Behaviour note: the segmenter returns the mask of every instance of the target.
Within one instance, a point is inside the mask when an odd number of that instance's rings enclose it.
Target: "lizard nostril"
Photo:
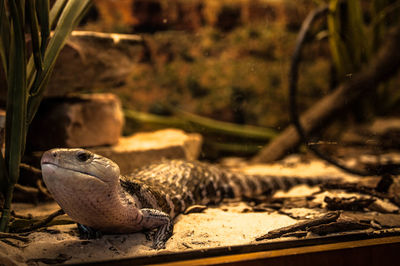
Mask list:
[[[54,151],[52,152],[51,153],[52,157],[56,158],[57,157],[57,153]]]

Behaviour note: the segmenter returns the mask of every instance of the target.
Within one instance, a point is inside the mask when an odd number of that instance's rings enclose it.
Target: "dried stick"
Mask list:
[[[309,228],[308,231],[319,235],[324,235],[333,233],[350,231],[355,230],[361,230],[371,228],[371,224],[363,223],[358,221],[350,220],[340,220],[330,223],[317,225]]]
[[[24,243],[29,242],[29,239],[25,237],[23,237],[10,233],[6,233],[0,232],[0,239],[8,239],[6,238],[18,240],[24,242]]]
[[[260,240],[277,238],[285,234],[298,231],[303,231],[310,227],[319,225],[323,224],[327,224],[335,221],[339,218],[340,214],[340,212],[330,212],[320,217],[314,219],[301,222],[285,227],[274,230],[273,230],[262,236],[256,238],[256,241],[260,241]]]
[[[65,213],[64,210],[60,209],[52,213],[44,219],[34,223],[30,226],[26,228],[17,229],[15,232],[27,232],[35,230],[39,228],[47,226],[47,224],[51,222],[55,217],[62,215]]]
[[[323,201],[327,203],[327,209],[330,210],[340,210],[359,211],[363,211],[364,209],[369,207],[376,199],[372,198],[366,198],[368,199],[354,197],[346,198],[333,197],[333,198],[326,196]]]
[[[335,189],[344,190],[348,192],[355,192],[363,194],[369,195],[383,199],[387,199],[394,204],[400,207],[400,200],[398,196],[380,192],[378,191],[374,188],[366,186],[360,185],[358,183],[336,182],[329,182],[325,183],[320,185],[320,186],[322,190],[326,190]]]

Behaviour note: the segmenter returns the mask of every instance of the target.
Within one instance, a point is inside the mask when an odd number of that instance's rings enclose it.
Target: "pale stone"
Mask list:
[[[189,134],[177,129],[165,129],[153,132],[138,133],[128,137],[121,137],[118,144],[110,147],[96,147],[89,150],[109,158],[117,163],[120,167],[122,173],[129,173],[134,169],[147,164],[165,159],[182,159],[193,160],[197,159],[200,153],[202,141],[201,135],[194,133]]]
[[[342,142],[353,144],[365,145],[372,146],[377,146],[391,149],[400,147],[400,143],[399,139],[400,133],[400,119],[396,117],[378,117],[371,123],[361,125],[357,125],[351,128],[345,132],[342,136]]]
[[[27,146],[32,150],[44,150],[57,147],[64,147],[68,148],[75,147],[88,147],[117,144],[124,124],[124,118],[120,101],[114,94],[87,94],[74,97],[70,97],[51,99],[46,100],[42,105],[29,130]]]
[[[369,131],[373,134],[379,135],[383,135],[387,134],[391,132],[400,132],[400,119],[396,117],[389,117],[387,118],[377,118],[372,124],[369,128]]]

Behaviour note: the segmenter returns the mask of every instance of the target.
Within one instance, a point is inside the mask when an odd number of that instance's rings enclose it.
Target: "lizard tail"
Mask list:
[[[288,190],[296,185],[305,184],[309,186],[313,186],[321,184],[330,181],[339,179],[337,178],[316,176],[316,177],[283,176],[263,175],[249,175],[237,173],[226,173],[227,179],[221,184],[224,197],[229,198],[245,196],[250,197],[259,195],[264,194],[272,194],[279,190]]]

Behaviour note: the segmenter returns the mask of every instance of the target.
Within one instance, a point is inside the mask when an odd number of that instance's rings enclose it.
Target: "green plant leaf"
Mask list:
[[[57,23],[57,21],[64,8],[68,1],[69,0],[57,0],[52,7],[49,13],[49,32]],[[34,82],[36,78],[36,76],[35,78],[36,70],[34,67],[34,62],[33,57],[32,55],[29,59],[27,66],[27,80],[28,88],[32,88]],[[44,57],[45,53],[43,51],[42,56]],[[42,41],[43,43],[43,38]],[[46,42],[47,43],[48,39]]]
[[[31,0],[27,2],[29,13],[29,22],[31,30],[31,37],[32,49],[34,60],[35,66],[39,77],[43,69],[43,58],[41,54],[40,43],[40,39],[39,24],[38,19],[36,13],[36,0]]]
[[[386,0],[373,0],[371,6],[372,4],[372,11],[371,9],[372,17],[371,25],[370,29],[370,33],[373,37],[371,46],[373,53],[377,51],[387,31],[387,25],[395,22],[399,23],[400,19],[398,14],[396,20],[391,22],[392,18],[389,16],[397,12],[399,15],[400,4],[399,0],[393,2]]]
[[[346,27],[342,29],[345,33],[347,40],[347,48],[351,57],[353,63],[354,69],[353,71],[356,71],[360,69],[363,63],[367,62],[370,56],[370,50],[371,52],[369,41],[367,37],[366,30],[367,26],[364,21],[363,14],[360,1],[352,0],[347,2],[347,20]]]
[[[352,63],[350,59],[349,52],[344,42],[341,37],[342,28],[340,14],[339,15],[340,0],[331,0],[329,6],[329,11],[327,20],[329,35],[329,43],[333,61],[337,71],[341,80],[347,74],[352,72],[353,68]]]
[[[25,6],[25,2],[21,0],[9,0],[8,5],[11,19],[10,36],[9,67],[7,75],[8,91],[7,96],[6,129],[6,136],[5,161],[8,168],[7,183],[7,187],[2,215],[0,222],[0,231],[7,231],[8,223],[10,216],[10,209],[14,187],[18,180],[19,176],[19,167],[25,146],[25,134],[26,130],[25,126],[26,112],[26,62],[24,21],[23,14],[23,10]]]
[[[5,191],[5,199],[0,222],[0,231],[7,231],[10,214],[10,209],[14,187],[19,177],[19,167],[25,146],[27,127],[36,112],[53,69],[57,57],[73,28],[77,25],[90,4],[89,0],[80,1],[76,0],[57,0],[49,13],[49,0],[30,0],[27,4],[30,20],[33,54],[27,63],[26,57],[25,28],[25,0],[8,0],[7,5],[9,16],[6,10],[5,2],[0,0],[1,44],[0,50],[4,67],[7,75],[7,86],[6,139],[6,149],[4,161],[0,155],[0,163],[2,191]],[[56,25],[53,37],[47,42],[52,25]],[[29,116],[26,115],[29,110]]]
[[[22,25],[26,26],[25,21],[25,9],[26,5],[25,4],[25,0],[21,0],[17,1],[18,3],[17,8],[18,8],[21,15],[20,20],[21,18]]]
[[[57,0],[52,7],[50,11],[49,15],[50,29],[53,29],[57,22],[62,12],[68,1],[69,0]]]
[[[6,127],[8,130],[6,136],[6,162],[8,162],[9,180],[14,185],[19,175],[19,165],[23,149],[25,144],[23,136],[25,135],[26,101],[26,68],[25,45],[25,34],[22,16],[22,5],[24,5],[24,1],[10,0],[8,2],[12,23],[13,34],[11,34],[10,57],[9,63],[8,84],[7,113],[6,111]]]
[[[175,115],[176,116],[163,116],[140,112],[128,109],[124,110],[125,117],[129,120],[133,121],[138,124],[144,124],[149,125],[153,128],[160,128],[173,127],[182,129],[186,131],[217,135],[227,136],[250,139],[254,140],[267,141],[277,136],[277,132],[272,129],[248,125],[240,125],[216,120],[171,108]]]
[[[43,60],[48,40],[50,36],[50,22],[49,18],[50,6],[49,0],[36,0],[37,4],[36,5],[37,16],[39,21],[41,33],[41,44],[40,44],[42,59]]]
[[[173,111],[178,117],[187,122],[191,123],[194,128],[200,132],[207,132],[211,131],[222,134],[233,135],[255,139],[264,140],[268,140],[273,138],[277,136],[277,132],[274,130],[269,128],[265,128],[248,125],[240,125],[232,123],[220,121],[197,115],[180,110],[174,109]]]
[[[0,3],[0,54],[2,65],[2,67],[6,77],[7,77],[8,65],[9,50],[10,42],[10,26],[6,11],[5,0],[1,0]]]
[[[44,62],[44,68],[43,75],[35,79],[35,80],[30,88],[30,96],[28,102],[27,123],[30,124],[38,108],[44,92],[44,85],[46,84],[54,66],[55,62],[69,35],[79,22],[78,19],[82,17],[82,13],[86,11],[91,2],[88,0],[69,0],[65,6],[61,14],[52,38],[50,40],[46,50]]]

